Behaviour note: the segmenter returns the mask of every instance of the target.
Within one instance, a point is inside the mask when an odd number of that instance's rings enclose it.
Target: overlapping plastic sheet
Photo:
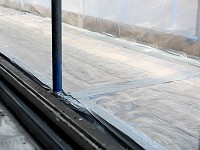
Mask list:
[[[200,112],[199,108],[200,104],[199,97],[199,83],[200,79],[199,62],[188,59],[183,55],[171,55],[157,49],[140,44],[123,41],[105,36],[88,32],[84,30],[79,30],[63,25],[63,40],[63,74],[64,90],[72,92],[72,95],[85,105],[91,113],[102,121],[107,121],[105,124],[109,126],[108,123],[125,133],[126,135],[135,140],[146,149],[162,149],[161,145],[169,149],[198,149],[199,136]],[[38,18],[31,16],[25,16],[5,17],[1,22],[3,30],[0,37],[3,44],[7,43],[9,47],[5,46],[4,49],[19,58],[46,77],[51,79],[50,62],[49,64],[50,56],[49,51],[51,47],[49,43],[50,27],[50,20],[40,19],[44,21],[37,21]],[[80,1],[73,1],[70,5],[64,6],[67,12],[70,9],[77,13],[77,11],[86,13],[86,3],[80,3]],[[105,11],[103,18],[112,20],[118,12],[112,13],[115,5],[106,6],[101,12]],[[95,15],[103,15],[99,13],[101,6],[103,9],[103,3],[99,2],[98,5],[91,1],[90,6],[95,8],[88,10],[87,15],[96,13]],[[196,7],[189,2],[182,0],[188,4],[184,7],[192,8]],[[33,26],[27,28],[27,24],[33,24]],[[189,25],[193,23],[185,20]],[[43,60],[42,63],[34,60]],[[4,37],[8,33],[12,35]],[[191,32],[186,25],[187,31]],[[42,51],[46,53],[39,55]],[[195,16],[193,26],[195,26]],[[18,30],[10,30],[14,28]],[[26,44],[22,42],[26,40]]]
[[[186,0],[153,0],[149,1],[145,0],[63,0],[63,10],[66,11],[76,13],[81,15],[94,17],[97,18],[109,20],[120,23],[131,25],[168,32],[172,32],[190,36],[195,34],[196,26],[197,10],[198,0],[194,0],[190,1]],[[0,2],[6,4],[13,4],[24,9],[27,4],[35,6],[40,6],[46,8],[51,8],[51,0],[1,0]],[[78,19],[83,19],[82,17]]]
[[[85,0],[85,15],[92,16],[96,17],[110,20],[126,24],[139,26],[147,28],[162,30],[171,32],[172,31],[185,34],[192,35],[194,34],[196,23],[197,4],[197,0],[190,1],[184,0],[153,0],[149,1],[143,0],[105,0]]]

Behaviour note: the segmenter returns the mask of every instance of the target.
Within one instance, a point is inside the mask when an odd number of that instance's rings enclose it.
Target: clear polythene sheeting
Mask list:
[[[197,0],[190,1],[186,0],[153,0],[149,1],[145,0],[104,0],[98,1],[100,0],[85,0],[85,15],[93,16],[118,22],[130,25],[134,25],[142,27],[160,30],[165,31],[175,32],[189,35],[193,35],[195,32],[196,21],[197,9]]]
[[[126,0],[126,4],[121,0],[120,0],[119,7],[119,21],[123,23],[140,26],[143,27],[148,28],[152,28],[167,31],[172,31],[184,34],[194,34],[196,23],[196,12],[197,0],[190,1],[186,0],[153,0],[149,1],[143,0],[140,1],[136,0]]]
[[[109,127],[114,126],[146,148],[157,142],[156,146],[161,145],[170,149],[198,149],[199,142],[200,110],[200,94],[200,65],[198,61],[193,61],[178,55],[172,55],[163,51],[140,44],[106,36],[78,29],[64,24],[63,27],[63,89],[77,99],[94,113],[102,118],[100,121]],[[50,42],[51,30],[51,24],[49,19],[44,18],[33,15],[21,13],[8,8],[0,7],[0,50],[3,49],[2,54],[5,50],[13,58],[17,58],[29,67],[25,68],[47,85],[52,78],[51,63],[51,46]]]
[[[181,34],[188,36],[194,35],[196,28],[197,8],[198,0],[194,0],[190,1],[186,0],[153,0],[149,1],[145,0],[63,0],[63,11],[71,12],[83,15],[90,16],[97,18],[109,20],[129,25],[132,25],[147,28],[161,31],[170,32]],[[8,3],[6,4],[12,3],[16,4],[16,6],[21,8],[26,7],[25,4],[29,4],[34,5],[41,6],[45,8],[50,8],[51,4],[51,0],[0,0],[0,3]],[[83,19],[82,17],[78,19]],[[81,20],[78,21],[81,22]]]

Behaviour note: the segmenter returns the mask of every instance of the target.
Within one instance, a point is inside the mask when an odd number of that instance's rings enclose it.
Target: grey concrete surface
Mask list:
[[[3,105],[1,101],[0,102],[0,150],[41,150],[41,149],[38,145],[29,135],[16,119],[14,117],[10,111]]]
[[[76,28],[63,24],[63,88],[66,92],[70,92],[74,96],[91,112],[100,116],[109,123],[115,126],[147,149],[155,149],[159,147],[173,150],[176,149],[198,150],[200,123],[200,62],[175,53],[171,53],[140,44],[99,34]],[[34,74],[45,83],[51,86],[52,73],[51,66],[51,22],[49,18],[44,18],[2,7],[0,7],[0,52],[5,54]],[[141,135],[140,139],[135,135]]]

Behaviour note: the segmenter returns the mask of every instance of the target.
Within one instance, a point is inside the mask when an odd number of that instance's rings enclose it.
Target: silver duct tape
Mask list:
[[[87,110],[76,98],[72,97],[73,96],[69,94],[71,93],[66,93],[63,91],[59,92],[52,92],[58,99],[59,97],[59,100],[63,101],[68,105],[72,106],[72,108],[79,111],[84,113],[89,114]]]

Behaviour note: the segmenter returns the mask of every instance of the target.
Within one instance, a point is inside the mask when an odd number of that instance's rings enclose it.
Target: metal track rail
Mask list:
[[[64,102],[60,101],[53,95],[39,84],[35,82],[24,73],[21,69],[16,66],[7,58],[4,55],[0,54],[0,69],[1,89],[0,87],[1,95],[0,99],[6,99],[5,102],[14,110],[16,115],[18,115],[25,124],[30,128],[33,133],[36,132],[37,139],[42,139],[42,143],[47,143],[46,149],[74,149],[97,150],[109,150],[132,149],[124,143],[105,129],[100,127],[95,124],[97,123],[92,123],[87,120],[81,115],[65,105]],[[38,111],[40,116],[44,116],[44,118],[37,120],[34,114],[35,112],[38,116]],[[49,126],[53,125],[54,128],[46,126],[44,122],[46,117]],[[43,142],[44,137],[48,141]],[[140,148],[136,143],[136,149]],[[10,91],[9,86],[13,86]],[[17,93],[22,94],[18,97]],[[25,107],[23,103],[27,104]],[[30,107],[32,111],[28,109]],[[29,119],[26,122],[25,119]],[[2,81],[5,80],[5,82]]]
[[[0,100],[4,102],[16,115],[21,122],[25,124],[26,127],[33,136],[37,139],[42,139],[42,142],[40,142],[46,149],[63,150],[70,150],[72,149],[71,146],[61,139],[52,129],[25,104],[6,84],[1,81],[0,82]]]

